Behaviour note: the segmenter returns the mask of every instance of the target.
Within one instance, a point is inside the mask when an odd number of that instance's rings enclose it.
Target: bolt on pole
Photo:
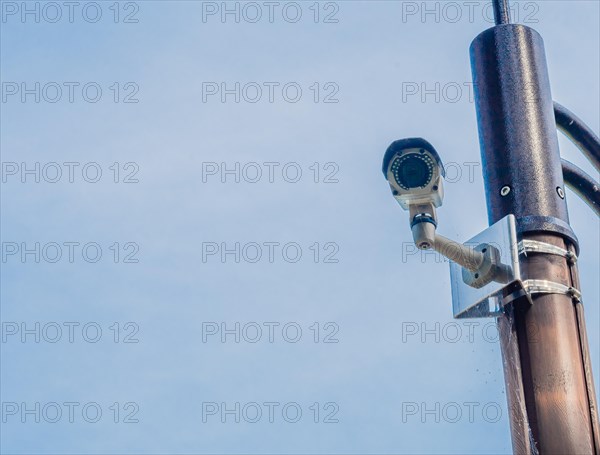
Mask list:
[[[553,103],[543,41],[539,34],[531,28],[509,23],[508,0],[494,0],[497,26],[482,32],[473,42],[470,49],[489,223],[494,223],[509,214],[515,214],[519,238],[550,244],[577,253],[578,241],[569,224]],[[600,454],[598,415],[587,339],[581,304],[565,293],[532,294],[533,306],[521,305],[516,301],[503,317],[498,318],[514,453],[519,454]],[[579,288],[577,265],[569,258],[547,253],[537,253],[521,257],[521,267],[525,279],[538,280]]]

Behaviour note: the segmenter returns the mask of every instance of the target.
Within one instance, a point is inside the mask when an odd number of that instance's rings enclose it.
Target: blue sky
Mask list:
[[[488,319],[469,326],[452,320],[448,264],[431,255],[413,254],[407,216],[394,201],[379,169],[383,153],[392,140],[413,136],[427,137],[453,171],[439,215],[439,233],[464,242],[487,227],[474,104],[469,100],[470,69],[468,47],[473,38],[488,26],[485,2],[470,7],[458,1],[459,20],[446,2],[426,2],[434,13],[422,16],[423,2],[370,1],[300,2],[301,19],[292,23],[296,6],[276,8],[270,23],[267,6],[259,1],[263,17],[254,24],[249,8],[242,17],[206,15],[216,4],[190,1],[101,2],[72,13],[59,1],[62,18],[53,24],[54,11],[40,2],[40,22],[31,15],[21,18],[21,2],[2,2],[0,77],[2,81],[1,142],[3,169],[1,226],[3,249],[20,248],[2,263],[1,399],[3,406],[0,450],[4,453],[158,454],[233,453],[511,453],[499,348]],[[591,1],[516,2],[520,21],[540,31],[545,41],[554,97],[599,131],[599,3]],[[581,243],[580,269],[596,383],[599,389],[599,224],[582,202],[567,192],[571,221]],[[253,174],[242,174],[239,184],[231,174],[203,175],[203,162],[254,171],[258,162],[263,178],[252,184]],[[238,344],[233,336],[203,335],[210,324],[247,327]],[[206,94],[207,83],[240,85],[240,98]],[[560,137],[562,156],[593,172],[574,147]],[[241,257],[201,254],[225,243],[230,250],[239,242]],[[97,423],[87,422],[80,410],[91,402],[103,411]],[[222,402],[228,409],[245,408],[248,413],[221,423]],[[303,411],[298,423],[288,422],[280,410],[291,407]],[[30,414],[22,423],[23,402],[28,410],[40,405],[40,424]],[[22,322],[33,331],[39,322],[40,343],[32,333],[21,342]],[[31,254],[20,260],[22,247],[33,248],[40,243],[40,262]],[[32,93],[21,100],[22,83],[33,90],[39,81],[40,103]],[[21,183],[23,162],[28,170],[40,165],[40,183],[29,173]],[[219,403],[217,415],[202,415],[203,403]],[[246,341],[257,327],[262,327],[263,337],[254,344]],[[416,87],[435,90],[424,98],[407,90]],[[264,91],[256,103],[247,102],[258,84]],[[253,424],[254,403],[259,403],[263,418]],[[53,404],[58,402],[63,416],[54,424]],[[61,339],[49,343],[57,324],[63,330]],[[70,423],[66,403],[79,403]],[[279,403],[270,423],[267,403]],[[65,242],[76,242],[72,263]],[[55,167],[58,162],[63,176],[53,184]],[[252,262],[257,243],[261,247],[262,259]],[[290,342],[297,326],[303,331],[298,342]],[[290,101],[297,86],[303,91],[296,103]],[[65,163],[75,163],[72,184]],[[96,103],[85,100],[95,97],[96,86],[103,91]],[[274,328],[274,342],[268,342],[268,323]],[[74,342],[68,342],[68,324],[74,327]],[[99,248],[103,255],[96,263],[89,260]],[[291,259],[299,247],[303,256],[295,263]],[[293,171],[300,168],[303,174],[295,184]],[[52,263],[57,243],[62,258]],[[275,248],[272,262],[268,260],[269,243]],[[74,87],[73,102],[68,99],[68,84]],[[268,98],[269,83],[274,88],[273,103]],[[63,96],[54,100],[56,84]]]

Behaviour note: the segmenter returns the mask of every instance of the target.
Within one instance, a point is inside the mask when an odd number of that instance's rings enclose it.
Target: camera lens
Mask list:
[[[429,184],[433,176],[434,164],[433,160],[427,155],[422,153],[409,153],[396,158],[392,164],[391,170],[398,185],[407,190],[411,188],[424,188]]]

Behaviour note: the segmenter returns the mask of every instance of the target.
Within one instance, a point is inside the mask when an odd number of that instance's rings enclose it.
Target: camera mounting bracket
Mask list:
[[[502,268],[502,279],[495,279],[467,270],[454,261],[450,262],[453,310],[454,318],[458,319],[469,318],[498,317],[504,310],[504,306],[509,303],[505,298],[509,295],[526,297],[531,305],[530,293],[521,278],[519,263],[519,243],[517,237],[516,224],[514,215],[508,215],[464,244],[478,251],[485,251],[491,258],[489,262],[496,268]]]

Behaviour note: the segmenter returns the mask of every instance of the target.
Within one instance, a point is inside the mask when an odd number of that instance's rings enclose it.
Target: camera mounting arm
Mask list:
[[[458,264],[463,268],[463,280],[467,285],[478,289],[494,281],[500,283],[508,283],[512,276],[510,266],[502,264],[500,251],[495,246],[485,243],[473,247],[454,241],[435,232],[436,226],[427,220],[427,215],[417,215],[412,222],[412,230],[414,241],[418,248],[423,250],[432,249],[445,257]]]
[[[476,273],[481,267],[485,260],[485,254],[468,246],[452,240],[436,233],[436,225],[431,222],[428,214],[418,214],[413,219],[411,226],[413,237],[415,244],[419,249],[424,250],[433,249],[445,257],[459,264],[464,268]]]

